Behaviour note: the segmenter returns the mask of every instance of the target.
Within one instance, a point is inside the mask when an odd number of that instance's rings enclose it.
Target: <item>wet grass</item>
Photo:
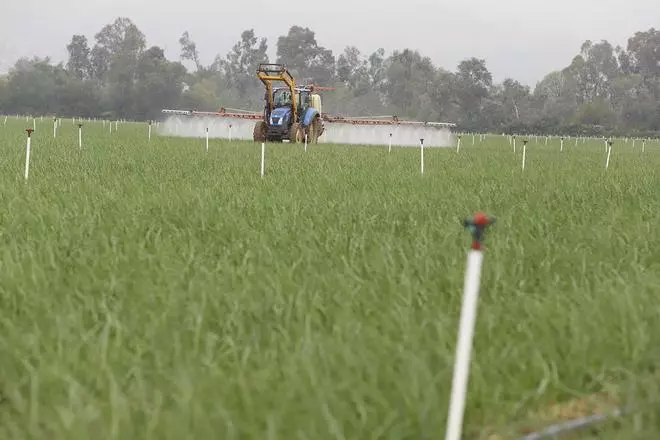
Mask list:
[[[558,142],[528,144],[526,170],[520,171],[521,148],[514,154],[506,139],[495,137],[460,148],[426,150],[424,177],[419,174],[419,150],[317,145],[304,154],[300,146],[268,145],[266,178],[259,177],[260,147],[250,143],[213,141],[208,155],[201,140],[155,137],[148,143],[146,125],[122,124],[113,136],[99,124],[85,125],[83,150],[77,147],[77,128],[68,120],[52,140],[52,121],[36,122],[29,183],[23,181],[25,122],[12,120],[0,128],[0,235],[2,255],[0,281],[0,438],[77,439],[432,439],[443,438],[469,236],[459,221],[479,209],[498,217],[498,224],[489,232],[465,424],[466,438],[484,438],[498,431],[508,439],[571,413],[548,408],[601,392],[617,405],[657,406],[660,320],[660,253],[657,231],[660,209],[660,145],[646,145],[646,151],[618,142],[606,172],[603,143],[568,144],[560,155]],[[660,434],[656,418],[648,414],[605,426],[596,438],[652,438]]]

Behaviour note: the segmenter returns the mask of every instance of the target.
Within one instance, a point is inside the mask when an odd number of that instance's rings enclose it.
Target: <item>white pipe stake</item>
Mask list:
[[[457,148],[456,152],[459,153],[460,151],[461,142],[461,138],[459,135],[457,142]]]
[[[563,138],[561,138],[560,143],[560,152],[563,152],[564,142]]]
[[[82,124],[79,124],[79,131],[78,136],[79,144],[79,148],[82,149]]]
[[[57,119],[54,119],[53,128],[53,138],[56,138],[57,134]]]
[[[605,168],[608,169],[610,160],[611,152],[612,149],[610,144],[610,146],[608,146],[607,156],[606,161]]]
[[[307,152],[308,141],[308,137],[307,133],[305,133],[304,148],[304,152]]]
[[[229,128],[229,140],[231,143],[232,139],[232,126],[230,123]]]
[[[209,150],[209,130],[207,126],[206,131],[206,152],[210,151]]]
[[[420,165],[421,173],[423,176],[424,172],[424,146],[423,139],[420,139]]]
[[[152,124],[150,121],[148,129],[148,140],[151,140],[152,128]]]
[[[526,155],[526,147],[527,141],[524,141],[523,144],[522,164],[522,169],[524,172],[525,167]]]
[[[445,440],[460,440],[461,436],[466,398],[473,337],[476,320],[477,305],[481,271],[483,260],[483,251],[471,249],[468,255],[467,266],[465,277],[463,300],[460,319],[459,330],[450,401],[449,416]]]
[[[393,134],[391,133],[389,133],[389,144],[388,153],[391,153],[392,147],[392,138]]]
[[[26,183],[27,183],[29,174],[30,152],[31,148],[31,134],[33,130],[28,129],[27,132],[28,133],[26,145],[26,158],[25,165],[24,178]]]
[[[261,177],[264,177],[265,171],[265,143],[262,142],[261,149]]]
[[[645,147],[646,141],[643,141],[642,148],[642,153],[644,153],[645,149]]]
[[[513,141],[513,152],[516,153],[516,140],[514,136]]]

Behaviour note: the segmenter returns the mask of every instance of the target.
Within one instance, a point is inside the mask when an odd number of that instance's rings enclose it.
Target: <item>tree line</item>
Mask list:
[[[431,59],[412,49],[397,50],[387,56],[383,48],[366,55],[353,45],[337,55],[317,42],[315,32],[306,27],[294,26],[276,40],[276,60],[269,60],[267,39],[258,37],[253,29],[244,31],[228,54],[216,56],[210,65],[202,64],[196,44],[187,31],[180,37],[180,60],[168,60],[160,47],[147,45],[146,37],[130,19],[121,16],[95,34],[92,46],[85,35],[74,35],[67,46],[68,61],[54,65],[49,58],[20,58],[6,76],[0,76],[0,114],[42,114],[146,120],[157,119],[163,107],[213,111],[221,107],[257,110],[263,108],[263,87],[255,77],[258,63],[272,61],[285,64],[300,83],[335,87],[334,91],[324,93],[324,112],[346,116],[391,115],[425,121],[456,122],[461,130],[485,132],[652,136],[660,136],[660,31],[653,29],[636,33],[628,39],[627,47],[613,46],[607,41],[586,41],[568,66],[549,73],[532,89],[509,77],[496,85],[483,59],[469,58],[459,63],[454,72],[434,65]]]

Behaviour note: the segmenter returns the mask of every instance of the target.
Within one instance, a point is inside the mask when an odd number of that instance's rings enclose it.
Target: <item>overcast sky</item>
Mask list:
[[[295,24],[309,27],[316,32],[317,41],[337,54],[347,45],[356,45],[362,52],[369,53],[382,46],[388,54],[396,49],[413,48],[428,56],[438,65],[453,71],[460,60],[473,56],[484,58],[496,82],[510,76],[532,86],[547,73],[570,63],[583,41],[607,39],[614,45],[624,45],[634,32],[660,26],[660,0],[403,0],[338,0],[293,2],[293,12],[288,4],[262,0],[2,0],[0,7],[0,71],[5,71],[21,56],[51,56],[54,61],[66,60],[66,45],[73,34],[85,34],[92,44],[95,33],[119,16],[129,17],[145,34],[149,44],[162,46],[170,59],[179,59],[178,37],[187,29],[197,43],[203,62],[210,63],[217,53],[226,54],[245,29],[254,28],[258,36],[268,37],[270,55],[274,56],[277,38]]]

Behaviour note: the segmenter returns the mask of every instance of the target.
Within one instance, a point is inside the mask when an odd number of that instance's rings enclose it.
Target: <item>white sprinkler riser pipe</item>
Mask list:
[[[611,147],[608,147],[608,150],[607,155],[605,168],[608,169],[610,160],[611,152]]]
[[[26,146],[26,158],[24,176],[25,182],[27,182],[29,173],[30,150],[31,148],[31,138],[32,137],[28,136]]]
[[[424,172],[424,147],[423,140],[420,140],[420,165],[421,173],[423,176]]]
[[[261,172],[261,177],[264,177],[265,171],[265,143],[262,142],[261,147],[261,167],[260,174]]]
[[[460,440],[461,436],[466,398],[473,338],[476,321],[481,272],[484,256],[482,251],[473,249],[468,253],[467,268],[465,276],[463,300],[462,304],[455,363],[453,374],[448,423],[445,440]]]

